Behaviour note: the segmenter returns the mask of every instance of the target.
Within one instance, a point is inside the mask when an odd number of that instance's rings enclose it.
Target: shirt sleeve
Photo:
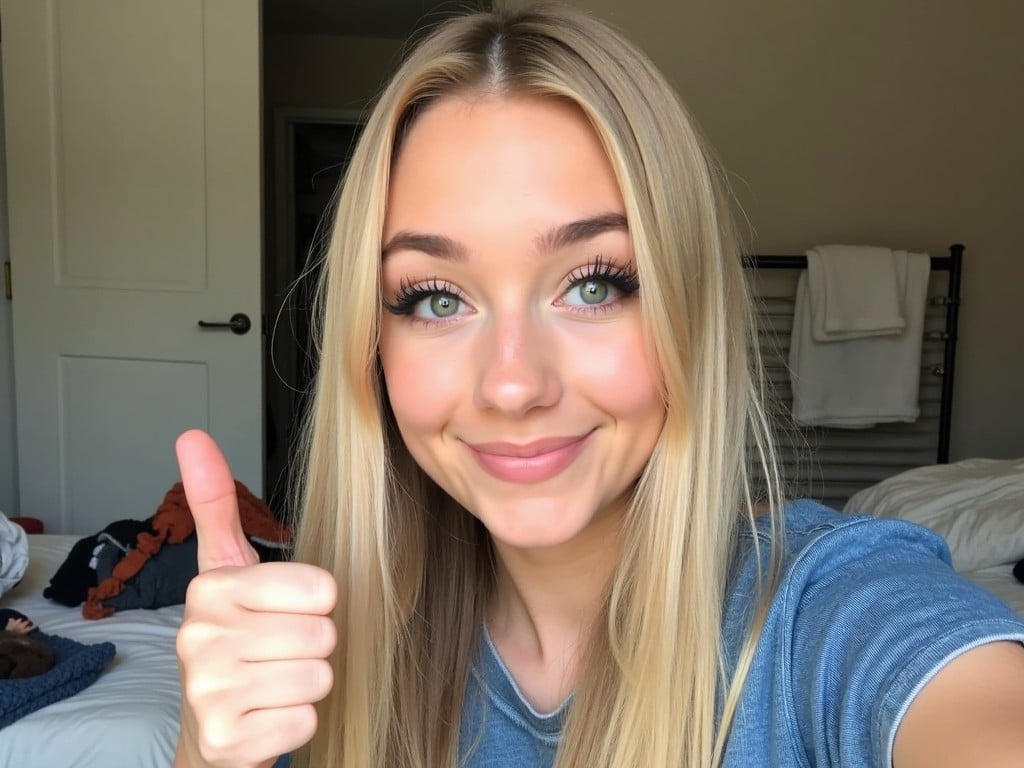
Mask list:
[[[964,652],[983,644],[1001,640],[1024,641],[1024,623],[1002,600],[954,573],[943,539],[924,528],[896,520],[860,520],[827,532],[799,554],[779,596],[790,635],[784,643],[794,722],[805,751],[815,766],[890,766],[895,733],[909,705],[920,690],[943,666]]]

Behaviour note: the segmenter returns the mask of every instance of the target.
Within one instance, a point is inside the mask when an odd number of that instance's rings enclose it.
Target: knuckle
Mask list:
[[[214,668],[191,669],[184,663],[181,678],[181,694],[184,699],[200,717],[200,721],[204,723],[207,716],[229,712],[238,706],[232,704],[233,684],[233,674],[227,672],[222,668]]]
[[[204,760],[211,763],[216,763],[229,760],[236,757],[237,750],[242,744],[237,734],[237,729],[222,718],[210,717],[200,727],[198,743],[200,753]]]
[[[192,578],[187,587],[186,592],[186,605],[188,609],[193,609],[200,608],[210,600],[213,596],[213,587],[214,575],[212,571],[208,573],[200,574]]]
[[[240,718],[243,714],[224,687],[214,676],[204,675],[183,682],[182,693],[196,720],[196,744],[204,761],[211,764],[236,764],[246,745]]]
[[[203,652],[210,644],[215,628],[206,622],[186,619],[179,628],[176,638],[176,649],[179,659],[185,661],[202,656]]]
[[[224,601],[226,597],[230,598],[236,579],[237,569],[220,568],[199,574],[190,581],[186,591],[186,605],[195,608],[202,608],[206,606],[211,606]]]
[[[182,694],[193,705],[212,701],[225,687],[229,681],[228,671],[234,667],[235,658],[231,656],[230,634],[225,628],[206,621],[186,620],[179,629],[175,642],[177,655],[181,665]]]
[[[201,715],[201,706],[206,687],[198,683],[197,676],[193,674],[184,674],[181,683],[181,695],[190,706],[195,710],[197,710],[196,714],[201,716],[199,718],[200,726],[206,720]]]

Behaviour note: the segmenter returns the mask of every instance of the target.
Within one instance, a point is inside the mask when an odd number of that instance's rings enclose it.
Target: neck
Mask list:
[[[569,694],[574,686],[578,662],[600,617],[610,581],[620,557],[623,510],[607,510],[593,519],[584,531],[570,541],[555,547],[525,550],[507,546],[494,540],[497,566],[495,595],[487,615],[489,631],[504,661],[532,702],[550,710]]]

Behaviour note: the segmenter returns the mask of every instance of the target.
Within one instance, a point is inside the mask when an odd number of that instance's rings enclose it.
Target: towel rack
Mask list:
[[[936,354],[935,362],[922,366],[927,373],[941,378],[941,389],[938,400],[937,429],[934,455],[935,463],[948,463],[949,459],[954,377],[961,287],[962,263],[965,246],[959,243],[949,246],[949,256],[931,256],[931,271],[948,273],[944,294],[929,297],[928,305],[936,309],[939,314],[932,317],[934,322],[944,328],[926,332],[925,339],[942,345],[941,364],[938,363],[938,349],[934,350]],[[807,256],[800,255],[746,254],[741,257],[744,267],[753,270],[801,270],[807,268]],[[829,434],[824,437],[816,433],[812,439],[828,442],[850,438]],[[770,300],[788,304],[793,302],[791,297],[772,296]],[[832,495],[833,501],[839,501],[846,491]],[[923,455],[916,463],[931,463]],[[886,467],[879,467],[879,472],[885,471]]]

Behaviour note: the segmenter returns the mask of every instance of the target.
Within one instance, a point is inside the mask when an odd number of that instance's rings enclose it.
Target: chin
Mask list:
[[[542,500],[533,499],[515,502],[506,501],[477,505],[471,508],[479,511],[474,513],[495,540],[505,545],[519,549],[534,549],[556,547],[568,544],[579,538],[589,527],[595,516],[590,505],[565,505],[560,499]]]

